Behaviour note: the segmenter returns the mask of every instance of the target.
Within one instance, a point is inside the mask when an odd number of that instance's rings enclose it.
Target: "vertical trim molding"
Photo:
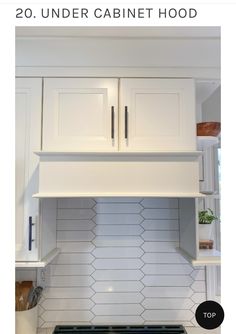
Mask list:
[[[217,295],[217,266],[206,266],[206,294],[207,300],[213,300],[217,302],[220,302],[220,297],[221,296]]]

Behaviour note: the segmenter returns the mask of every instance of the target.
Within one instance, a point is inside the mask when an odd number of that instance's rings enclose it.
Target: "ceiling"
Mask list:
[[[191,26],[179,27],[112,27],[65,27],[60,26],[56,27],[39,27],[36,26],[32,27],[16,27],[16,36],[19,37],[105,37],[120,38],[118,37],[127,38],[215,38],[220,39],[220,27],[195,27]]]

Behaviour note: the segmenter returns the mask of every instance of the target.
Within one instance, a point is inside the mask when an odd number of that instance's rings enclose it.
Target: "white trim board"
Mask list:
[[[25,38],[16,38],[16,65],[19,66],[76,66],[103,66],[144,67],[148,66],[153,67],[166,68],[171,67],[180,68],[178,67],[189,68],[200,67],[204,68],[215,67],[220,67],[220,39],[210,38],[192,38],[181,39],[171,38],[155,39],[146,37],[144,38],[124,38],[80,37],[76,38],[62,37],[40,37],[29,37]]]
[[[49,263],[60,253],[60,249],[58,248],[56,248],[53,250],[46,256],[40,261],[16,261],[15,263],[15,267],[18,268],[42,268],[46,266]]]
[[[189,157],[193,158],[202,155],[202,151],[147,151],[139,152],[141,151],[133,152],[96,152],[80,151],[82,152],[74,151],[35,151],[34,153],[40,157],[50,157],[48,158],[59,157],[64,160],[69,159],[73,157],[89,157],[89,155],[92,159],[101,158],[106,158],[104,157],[111,158],[109,157],[118,158],[126,158],[129,160],[133,158],[141,158],[154,159],[160,157],[171,157],[169,158],[177,157],[181,158],[185,157]]]
[[[166,197],[200,197],[198,185],[198,161],[197,157],[167,156],[158,156],[152,155],[143,157],[141,160],[131,156],[124,157],[118,155],[116,158],[103,155],[94,157],[89,155],[73,155],[71,156],[60,155],[56,156],[45,156],[40,159],[39,172],[39,193],[37,197],[73,197],[126,196],[142,196],[147,197],[151,196]],[[137,177],[142,174],[142,178]]]
[[[133,77],[131,78],[138,77],[193,77],[200,80],[210,79],[211,80],[220,80],[220,67],[149,67],[128,67],[124,66],[110,67],[109,66],[103,67],[92,66],[88,67],[84,66],[61,66],[63,67],[55,66],[16,66],[16,76],[19,77],[23,76],[30,77]]]

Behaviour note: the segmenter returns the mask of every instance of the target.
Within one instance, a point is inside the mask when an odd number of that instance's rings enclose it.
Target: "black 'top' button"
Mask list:
[[[214,301],[205,301],[198,306],[195,313],[196,320],[198,324],[202,327],[206,329],[214,329],[220,326],[223,321],[224,317],[224,313],[223,309],[220,304]]]

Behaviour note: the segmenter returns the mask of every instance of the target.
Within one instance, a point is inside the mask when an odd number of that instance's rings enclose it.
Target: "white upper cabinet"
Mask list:
[[[44,84],[43,129],[43,151],[50,151],[107,152],[124,151],[136,152],[149,151],[196,151],[195,104],[194,84],[192,79],[156,79],[152,78],[142,79],[120,79],[120,89],[118,89],[118,79],[106,78],[45,78]]]
[[[46,258],[56,248],[56,200],[53,199],[40,201],[32,196],[38,189],[39,171],[39,159],[33,152],[41,149],[41,130],[42,108],[42,78],[16,78],[16,85],[15,112],[15,172],[16,179],[15,200],[15,239],[16,243],[15,252],[16,267],[32,266],[42,266],[41,260]]]
[[[118,108],[118,79],[106,78],[46,78],[44,82],[43,128],[43,150],[48,151],[104,151],[106,152],[118,150],[117,130],[118,128],[117,116]]]
[[[120,116],[119,120],[120,138],[120,149],[123,151],[179,151],[186,150],[192,151],[196,150],[196,139],[195,98],[194,83],[192,79],[155,79],[149,78],[147,79],[121,79],[120,84]]]
[[[16,81],[16,97],[15,101],[16,109],[15,115],[16,133],[15,139],[16,145],[15,149],[16,165],[16,198],[15,202],[16,208],[15,212],[16,222],[16,260],[36,260],[38,255],[38,250],[36,246],[37,242],[35,232],[39,222],[39,200],[32,198],[32,194],[38,189],[38,179],[37,170],[39,159],[32,151],[41,149],[41,111],[42,89],[42,79],[30,78],[18,78]]]

